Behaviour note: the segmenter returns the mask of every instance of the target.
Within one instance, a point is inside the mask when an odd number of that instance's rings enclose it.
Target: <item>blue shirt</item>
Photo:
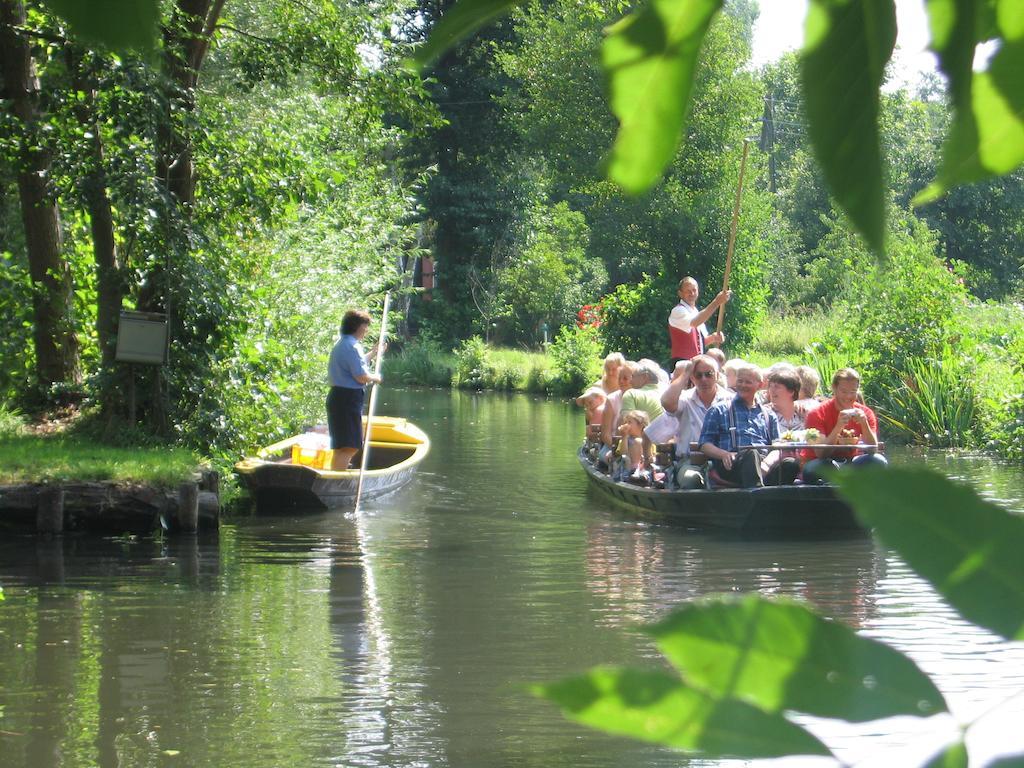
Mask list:
[[[348,335],[343,335],[334,346],[330,354],[328,370],[329,383],[333,386],[338,386],[353,389],[365,389],[365,385],[359,382],[355,377],[369,375],[369,371],[362,346],[354,336]]]
[[[727,452],[735,451],[730,421],[730,409],[735,415],[735,426],[738,446],[769,444],[778,439],[779,435],[778,419],[774,413],[757,404],[749,409],[741,397],[737,395],[729,402],[722,402],[711,405],[705,417],[699,440],[700,445],[710,443]]]

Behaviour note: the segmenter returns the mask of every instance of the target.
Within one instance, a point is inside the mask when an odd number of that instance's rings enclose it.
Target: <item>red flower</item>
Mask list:
[[[577,327],[591,327],[598,328],[602,323],[602,318],[601,316],[603,308],[601,304],[586,304],[577,312]]]

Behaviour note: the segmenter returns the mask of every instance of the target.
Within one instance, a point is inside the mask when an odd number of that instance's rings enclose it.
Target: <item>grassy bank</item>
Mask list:
[[[19,416],[0,407],[0,484],[12,484],[42,482],[87,482],[100,481],[127,484],[135,483],[170,488],[189,478],[202,461],[195,454],[180,448],[115,447],[99,444],[83,436],[62,434],[35,434]]]
[[[595,346],[590,352],[589,358],[579,369],[562,364],[557,353],[491,347],[478,338],[466,341],[455,351],[449,352],[432,343],[413,342],[384,359],[384,375],[386,380],[404,385],[566,395],[578,393],[586,383],[599,377],[600,369],[599,349]]]

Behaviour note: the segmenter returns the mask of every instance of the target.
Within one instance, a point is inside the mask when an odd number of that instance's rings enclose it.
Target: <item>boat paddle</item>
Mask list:
[[[366,424],[364,428],[363,445],[357,484],[357,490],[354,508],[354,514],[358,514],[360,506],[364,477],[370,451],[370,440],[372,436],[372,419],[375,408],[378,385],[371,385]],[[386,341],[388,316],[390,301],[390,291],[385,296],[384,305],[381,322],[381,327],[374,365],[374,373],[379,374],[381,370],[383,351]]]

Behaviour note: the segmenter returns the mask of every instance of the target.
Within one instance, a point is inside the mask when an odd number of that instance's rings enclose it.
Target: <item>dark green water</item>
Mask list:
[[[481,768],[512,766],[679,766],[687,763],[675,753],[587,731],[564,720],[553,708],[522,693],[523,683],[551,680],[599,663],[656,664],[659,657],[637,628],[684,600],[711,593],[757,591],[806,599],[826,613],[911,654],[937,681],[963,723],[1024,688],[1024,650],[965,624],[901,564],[868,540],[743,542],[635,522],[591,496],[573,455],[583,423],[579,412],[559,403],[519,396],[389,391],[382,397],[381,412],[408,416],[430,433],[435,446],[413,486],[369,507],[357,521],[341,513],[229,520],[215,539],[128,542],[72,538],[54,545],[26,537],[0,541],[0,581],[8,598],[0,606],[0,766],[423,766]],[[815,721],[808,723],[848,764],[912,766],[955,733],[951,718],[899,719],[855,727]],[[972,478],[993,496],[1024,509],[1024,475],[984,460],[927,458],[952,475]],[[978,752],[1024,748],[1021,731],[1024,703],[1019,696],[980,723]],[[835,764],[801,760],[800,766]]]

